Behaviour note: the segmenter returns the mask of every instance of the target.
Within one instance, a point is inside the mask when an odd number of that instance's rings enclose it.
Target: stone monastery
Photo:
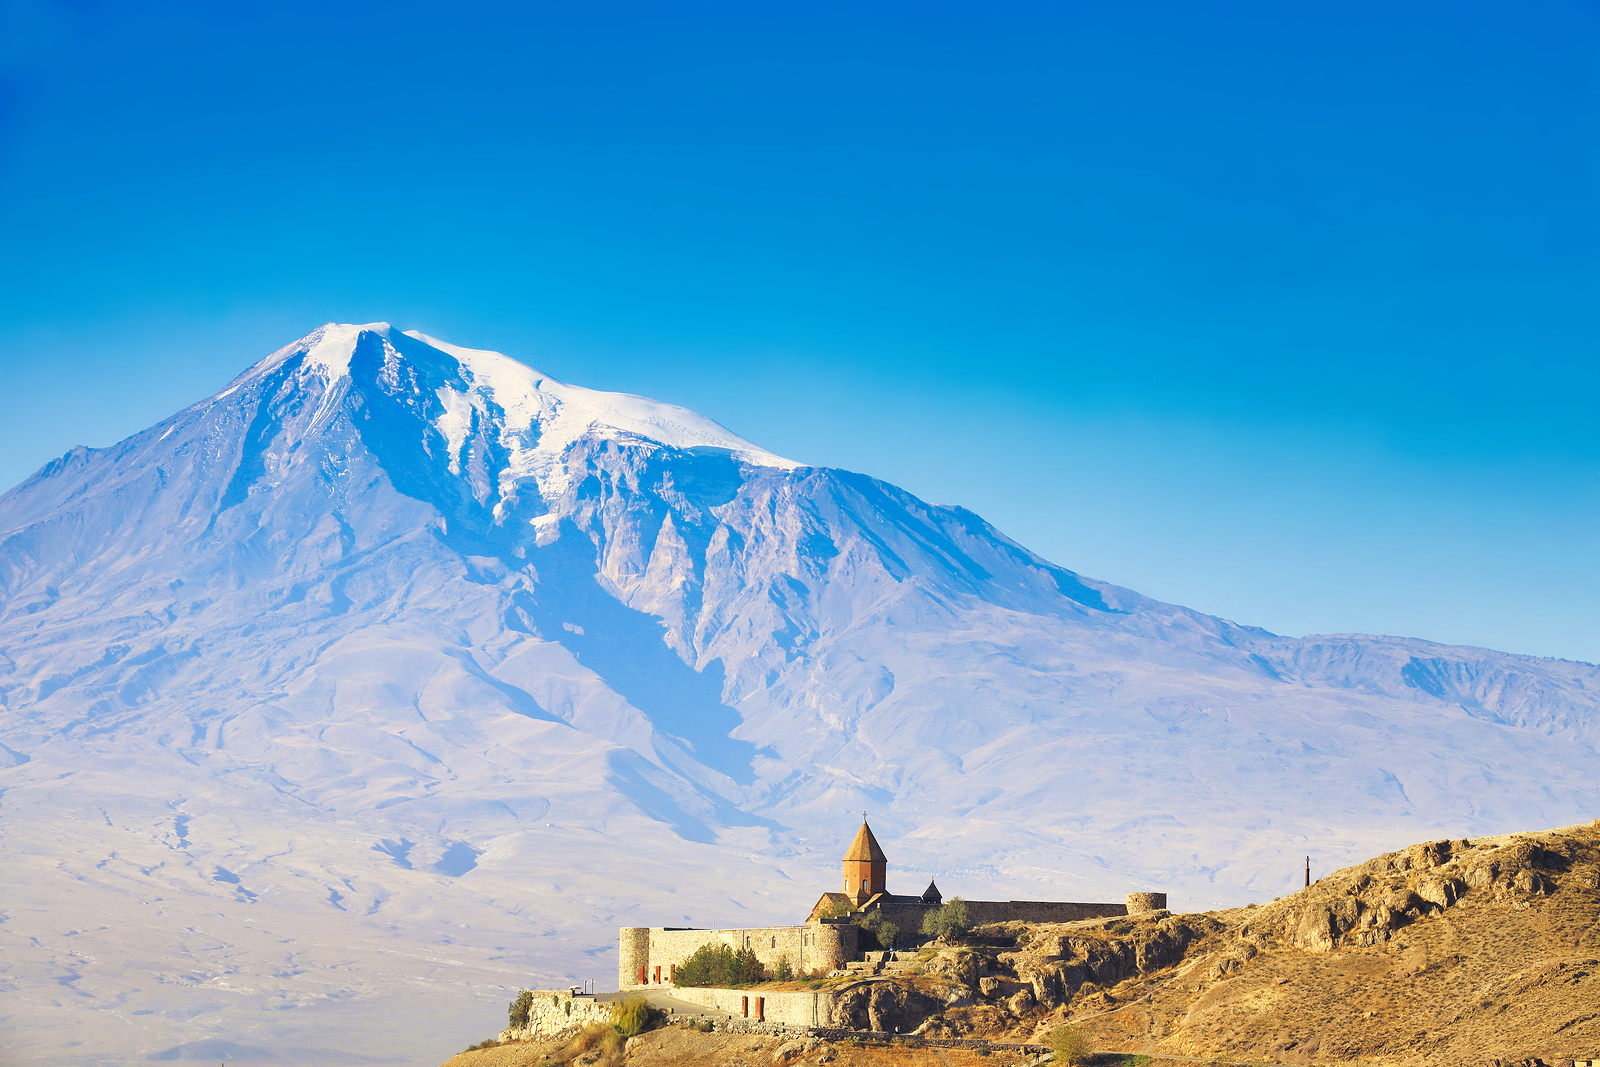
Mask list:
[[[924,916],[942,905],[942,894],[932,881],[920,896],[892,895],[886,887],[887,859],[865,819],[843,858],[843,891],[823,893],[803,925],[751,929],[623,928],[619,930],[619,989],[673,984],[675,968],[704,945],[722,943],[734,949],[751,948],[770,973],[785,959],[796,975],[821,968],[831,971],[860,958],[858,917],[876,911],[911,939],[916,938]],[[1165,893],[1131,893],[1124,904],[1039,901],[965,901],[973,925],[1005,921],[1060,922],[1124,915],[1166,908]]]

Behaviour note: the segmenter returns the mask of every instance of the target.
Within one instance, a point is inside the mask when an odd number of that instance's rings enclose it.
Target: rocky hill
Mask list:
[[[1284,1063],[1487,1064],[1491,1059],[1583,1059],[1600,1053],[1600,821],[1561,830],[1419,844],[1346,868],[1280,900],[1225,911],[1049,926],[1016,924],[979,929],[982,936],[1015,940],[1015,947],[943,951],[920,966],[925,976],[963,978],[977,996],[922,1022],[922,1033],[1033,1035],[1067,1019],[1087,1028],[1101,1049]]]

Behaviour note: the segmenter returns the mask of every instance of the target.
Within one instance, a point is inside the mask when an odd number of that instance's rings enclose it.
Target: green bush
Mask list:
[[[464,1051],[468,1052],[488,1049],[498,1047],[501,1043],[495,1038],[489,1038],[479,1043],[467,1046]]]
[[[970,931],[972,926],[966,902],[957,895],[924,916],[921,930],[923,934],[944,939],[949,942],[958,942],[964,939]]]
[[[874,910],[854,916],[854,921],[860,929],[872,936],[880,949],[890,949],[899,933],[897,926],[886,919],[880,911]]]
[[[612,1027],[625,1038],[636,1036],[651,1027],[651,1010],[644,998],[639,996],[631,996],[612,1004]]]
[[[708,944],[700,947],[685,961],[677,966],[674,976],[674,984],[681,986],[718,987],[725,988],[754,984],[765,979],[764,969],[752,949],[746,948],[735,950],[724,944]]]
[[[1085,1062],[1090,1053],[1088,1036],[1081,1029],[1070,1024],[1062,1024],[1051,1030],[1046,1036],[1044,1042],[1055,1055],[1055,1061],[1065,1067],[1074,1067]]]
[[[793,980],[794,973],[787,956],[780,958],[773,975],[774,980],[782,982],[787,982]]]
[[[516,1029],[524,1028],[528,1023],[534,996],[531,991],[524,990],[519,993],[517,998],[508,1004],[508,1018],[510,1027]]]
[[[1121,936],[1130,932],[1133,928],[1133,924],[1125,920],[1117,920],[1108,924],[1105,928],[1108,933],[1117,936]]]

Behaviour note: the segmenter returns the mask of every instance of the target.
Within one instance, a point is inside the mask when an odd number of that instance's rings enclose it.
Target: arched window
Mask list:
[[[774,948],[776,947],[776,939],[774,935],[771,939],[771,947]]]

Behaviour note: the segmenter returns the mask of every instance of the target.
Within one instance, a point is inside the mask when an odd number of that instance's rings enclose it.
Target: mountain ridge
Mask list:
[[[1447,826],[1469,833],[1573,822],[1600,799],[1573,753],[1594,751],[1600,667],[1393,638],[1287,638],[1158,601],[1043,560],[965,509],[934,505],[863,473],[751,462],[772,454],[660,407],[626,409],[636,429],[561,423],[559,410],[480,385],[459,356],[408,334],[349,326],[313,361],[327,328],[273,353],[210,397],[105,450],[73,450],[0,498],[0,743],[19,756],[0,781],[3,846],[29,871],[1,928],[33,939],[12,979],[39,1013],[76,950],[52,917],[64,909],[74,930],[115,915],[117,952],[134,955],[152,898],[199,902],[209,936],[249,961],[229,971],[221,948],[177,951],[206,980],[145,985],[132,970],[84,1000],[92,1005],[199,1003],[238,973],[256,990],[185,1023],[141,1015],[122,1024],[195,1040],[227,1035],[249,1005],[284,996],[308,1017],[408,997],[443,981],[466,1012],[476,1003],[425,960],[452,943],[476,982],[549,982],[610,951],[613,926],[789,919],[832,883],[839,835],[868,807],[898,877],[967,872],[946,891],[1080,899],[1154,885],[1202,903],[1268,894],[1307,849],[1338,863]],[[367,945],[348,968],[329,966],[338,953],[239,932],[266,908],[288,925]],[[688,433],[681,448],[640,434],[642,411]],[[94,905],[56,903],[65,884]],[[389,952],[415,961],[393,975]]]

